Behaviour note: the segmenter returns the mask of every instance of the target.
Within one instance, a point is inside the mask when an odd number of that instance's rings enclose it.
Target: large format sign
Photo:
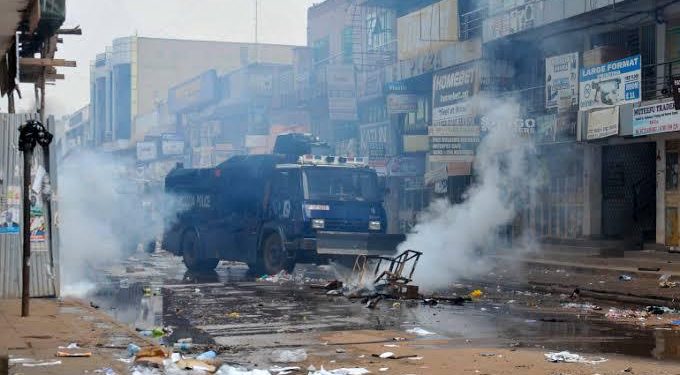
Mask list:
[[[478,67],[475,63],[469,63],[440,71],[435,73],[433,79],[433,126],[464,125],[470,125],[474,123],[475,112],[470,101],[475,91],[475,86],[477,77]]]
[[[569,107],[578,105],[579,65],[579,56],[578,52],[572,53],[546,58],[546,109],[561,107]],[[561,106],[560,107],[560,103],[565,103]]]
[[[641,55],[636,55],[612,62],[580,69],[580,111],[588,110],[598,108],[603,108],[627,104],[640,102],[641,98]]]
[[[619,106],[602,109],[593,111],[588,114],[587,136],[587,140],[599,139],[615,135],[617,135],[619,130]]]
[[[680,112],[675,109],[674,101],[667,102],[643,106],[633,109],[633,135],[636,136],[676,131],[680,131]]]

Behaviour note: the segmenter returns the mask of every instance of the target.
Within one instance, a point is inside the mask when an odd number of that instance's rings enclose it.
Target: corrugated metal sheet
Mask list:
[[[22,153],[18,151],[18,127],[30,118],[36,118],[35,114],[0,114],[0,213],[12,209],[16,223],[22,223],[21,191],[22,187],[22,172],[23,160]],[[0,233],[0,298],[17,298],[21,296],[22,237],[20,233]],[[55,296],[57,292],[56,283],[58,270],[54,266],[55,254],[51,253],[50,239],[46,237],[44,241],[32,242],[30,292],[33,297]],[[34,165],[43,165],[43,157],[41,148],[36,146],[34,158]]]

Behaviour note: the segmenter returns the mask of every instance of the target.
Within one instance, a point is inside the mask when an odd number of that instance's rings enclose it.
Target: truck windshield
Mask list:
[[[377,179],[375,173],[368,170],[362,170],[346,168],[324,167],[316,167],[304,170],[305,190],[305,199],[316,200],[364,201],[375,201],[379,200]]]

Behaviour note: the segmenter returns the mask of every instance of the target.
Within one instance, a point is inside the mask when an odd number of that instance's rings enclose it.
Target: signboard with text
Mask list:
[[[593,111],[588,114],[587,140],[591,140],[604,138],[618,134],[619,128],[619,106],[615,107],[601,109]]]
[[[433,126],[462,125],[470,125],[474,123],[475,112],[471,104],[470,100],[474,94],[478,67],[474,62],[462,65],[436,72],[433,77]]]
[[[583,111],[599,108],[604,108],[621,105],[640,102],[641,98],[641,55],[637,55],[604,64],[588,67],[581,68],[580,72],[579,85],[580,90],[579,97],[580,102],[579,109]]]
[[[578,106],[579,76],[579,56],[578,52],[571,53],[546,58],[546,109],[555,108],[559,106],[560,101],[568,102],[570,106]]]
[[[676,110],[674,101],[667,102],[633,108],[633,136],[640,136],[667,132],[680,131],[680,111]]]

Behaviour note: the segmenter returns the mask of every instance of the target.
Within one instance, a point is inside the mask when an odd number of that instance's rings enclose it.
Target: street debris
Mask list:
[[[78,352],[76,353],[59,351],[56,354],[57,357],[91,357],[93,353],[89,352]]]
[[[436,333],[428,331],[419,327],[417,327],[406,330],[407,334],[408,333],[414,334],[418,336],[423,336],[436,335]]]
[[[196,357],[196,359],[202,361],[213,360],[217,357],[217,353],[214,351],[211,350],[203,353],[202,353]]]
[[[70,343],[69,345],[65,346],[59,346],[58,349],[80,349],[80,348],[77,343]]]
[[[420,296],[418,292],[418,286],[410,284],[418,262],[422,253],[414,250],[406,250],[394,257],[382,256],[361,256],[356,259],[352,272],[359,285],[367,285],[366,281],[369,273],[369,268],[373,268],[373,279],[372,283],[375,287],[377,294],[396,299],[418,299]]]
[[[333,370],[325,370],[322,365],[321,370],[315,371],[310,371],[307,375],[361,375],[368,374],[371,372],[364,368],[341,368]]]
[[[576,309],[584,311],[592,310],[593,311],[598,311],[603,309],[599,306],[594,304],[588,303],[563,303],[561,306],[566,309]]]
[[[646,311],[654,315],[672,314],[676,314],[680,313],[678,310],[673,309],[663,306],[646,306]]]
[[[652,272],[656,272],[660,271],[660,268],[658,267],[638,267],[638,270],[641,271]]]
[[[678,282],[670,281],[671,275],[669,274],[663,274],[659,279],[659,287],[664,288],[674,288],[678,286]]]
[[[281,271],[275,275],[263,275],[258,278],[257,281],[261,282],[278,283],[286,283],[294,281],[293,275],[290,274],[284,270]]]
[[[614,320],[630,318],[641,319],[646,319],[650,314],[646,311],[628,309],[610,308],[605,315],[608,319],[616,319]]]
[[[46,361],[32,362],[22,363],[22,366],[27,367],[38,367],[49,366],[60,365],[63,363],[59,360],[55,360],[57,361]]]
[[[580,355],[568,352],[569,351],[563,351],[561,352],[553,352],[544,354],[548,361],[558,363],[558,362],[571,363],[597,364],[602,363],[608,360],[604,358],[588,359]]]
[[[293,367],[281,367],[275,366],[271,368],[270,367],[269,371],[272,372],[277,375],[286,375],[298,372],[302,369],[299,367],[291,366]]]
[[[633,280],[632,276],[624,274],[623,274],[619,276],[619,280],[624,281],[631,281]]]
[[[394,358],[395,356],[396,355],[392,352],[385,352],[379,355],[373,355],[378,357],[384,359],[390,358]]]
[[[288,363],[301,362],[307,360],[307,354],[305,349],[297,349],[295,350],[277,350],[273,352],[270,358],[272,362],[281,363]]]
[[[134,357],[141,349],[139,346],[133,343],[129,343],[127,349],[128,357]]]
[[[261,370],[257,369],[249,370],[242,368],[233,367],[228,365],[223,365],[216,373],[216,375],[271,375],[270,371],[265,370]]]
[[[181,369],[188,370],[200,370],[209,372],[214,373],[217,369],[216,367],[203,361],[196,359],[185,359],[178,361],[176,365]]]
[[[478,299],[482,297],[484,293],[479,289],[477,289],[469,293],[469,297],[473,299]]]

